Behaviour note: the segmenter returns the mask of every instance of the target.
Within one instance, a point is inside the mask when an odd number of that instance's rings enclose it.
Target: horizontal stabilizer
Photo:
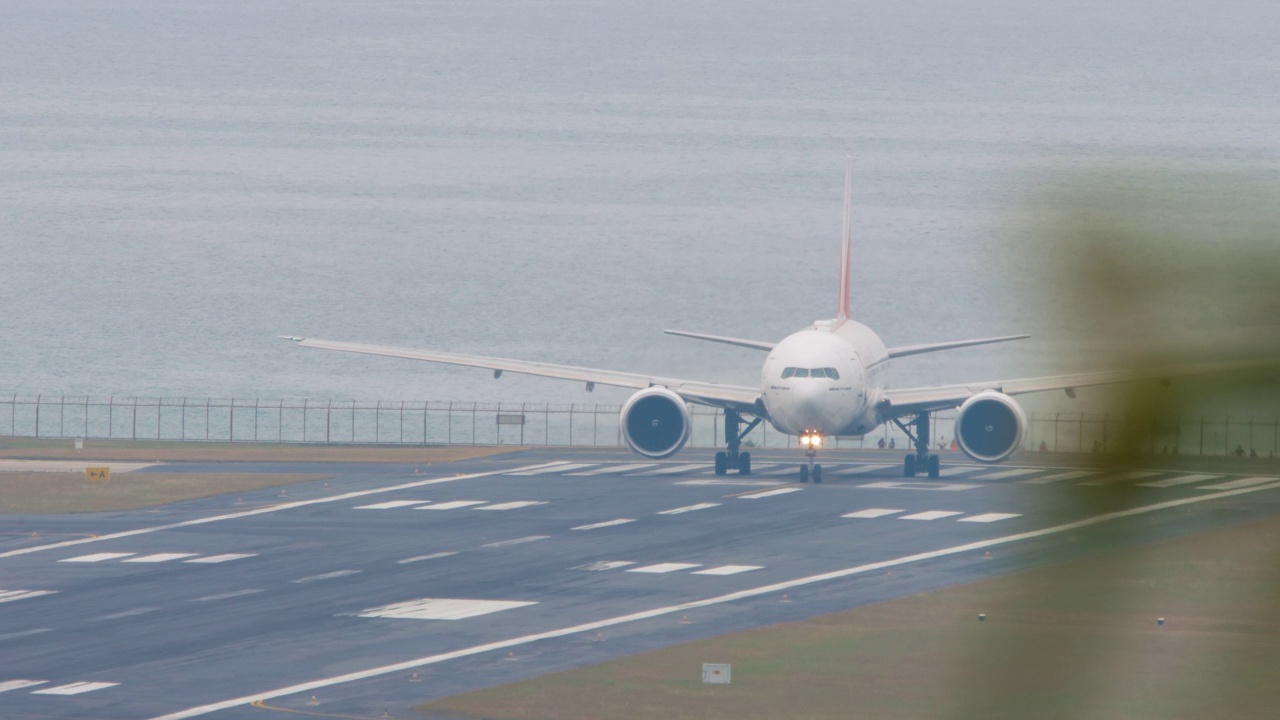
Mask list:
[[[893,358],[960,348],[983,345],[1029,338],[1029,334],[997,337],[906,346],[887,349],[889,357]]]
[[[754,349],[768,351],[772,350],[777,344],[773,343],[705,334],[674,330],[663,330],[667,334],[686,337]]]

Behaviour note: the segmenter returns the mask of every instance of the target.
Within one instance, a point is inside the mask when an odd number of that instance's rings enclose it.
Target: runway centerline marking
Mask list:
[[[569,568],[574,570],[597,571],[605,571],[637,564],[631,561],[599,561]]]
[[[1074,479],[1089,477],[1098,474],[1098,471],[1088,470],[1078,470],[1054,474],[1037,478],[1018,481],[1023,484],[1046,484]]]
[[[897,465],[883,464],[872,464],[856,466],[840,470],[832,474],[843,476],[867,473],[898,467]]]
[[[264,591],[262,589],[250,588],[228,592],[191,599],[191,602],[209,602],[245,596],[259,593]]]
[[[639,470],[652,467],[657,463],[625,463],[627,464],[612,465],[587,471],[570,473],[568,474],[572,476],[593,476],[597,475],[621,473]]]
[[[54,594],[59,591],[45,590],[0,590],[0,603],[9,602]]]
[[[740,565],[726,565],[692,572],[691,575],[726,576],[762,569],[763,566]]]
[[[621,525],[637,521],[635,519],[623,518],[579,526],[571,528],[571,530],[582,531]]]
[[[920,481],[916,482],[910,481],[882,481],[856,486],[865,489],[889,489],[923,491],[959,491],[976,489],[983,486],[970,484],[950,483],[939,483]]]
[[[1041,472],[1044,468],[1013,468],[984,475],[972,477],[967,479],[980,480],[993,480],[1006,479]]]
[[[701,503],[698,504],[671,509],[657,512],[656,514],[663,515],[674,515],[706,509],[719,506],[721,503]]]
[[[49,683],[47,680],[38,680],[18,679],[8,681],[0,682],[0,693],[24,688],[31,687]]]
[[[477,510],[502,511],[549,504],[545,501],[510,501],[512,502],[497,503],[474,508]]]
[[[348,576],[362,572],[361,570],[353,569],[346,569],[297,579],[289,581],[293,583],[306,583]]]
[[[1223,475],[1209,474],[1188,474],[1151,482],[1139,483],[1138,486],[1143,487],[1155,487],[1159,488],[1174,487],[1182,485],[1217,479]]]
[[[623,615],[482,644],[284,687],[190,708],[155,717],[150,720],[182,720],[253,703],[404,671],[547,640],[590,632],[620,625],[761,596],[891,568],[1067,532],[1115,520],[1198,503],[1280,488],[1280,482],[1173,500],[1099,515],[1068,523],[856,566],[674,605],[665,606]]]
[[[41,695],[75,695],[103,689],[120,685],[119,683],[109,682],[77,682],[69,684],[34,691],[30,694]]]
[[[925,511],[899,517],[900,520],[908,520],[929,521],[963,514],[963,511],[953,511],[933,510],[931,511]]]
[[[530,536],[507,540],[494,542],[482,545],[481,547],[492,548],[504,547],[522,544],[548,539],[552,536],[545,535]]]
[[[373,504],[354,507],[353,509],[360,510],[378,510],[391,509],[416,505],[424,505],[430,503],[430,500],[394,500]]]
[[[121,561],[125,563],[153,563],[166,562],[178,559],[196,557],[197,553],[158,553],[155,554],[130,558]]]
[[[125,552],[104,552],[99,553],[69,558],[58,561],[59,562],[84,563],[92,563],[132,556],[137,553]]]
[[[1015,513],[998,513],[992,512],[961,518],[957,522],[986,523],[991,523],[1013,518],[1021,516]]]
[[[662,574],[690,569],[702,566],[698,563],[676,563],[662,563],[634,568],[624,571],[630,573]]]
[[[738,496],[739,499],[747,500],[751,500],[787,494],[801,491],[803,488],[791,487],[785,487],[753,493]]]
[[[904,512],[904,509],[871,508],[859,511],[844,514],[840,517],[848,518],[867,519],[877,518]]]
[[[446,552],[440,552],[407,558],[397,561],[398,564],[405,564],[440,558],[446,557],[459,554],[455,551],[450,551]]]
[[[483,472],[429,479],[380,488],[350,492],[319,498],[290,502],[227,514],[207,517],[163,525],[141,528],[98,536],[12,550],[0,554],[1,559],[48,550],[152,533],[168,530],[248,517],[321,504],[338,502],[385,493],[465,480],[514,474],[507,470],[495,470]],[[547,464],[537,464],[514,469],[519,472],[537,468],[544,468]]]
[[[183,561],[185,563],[210,564],[215,564],[229,561],[257,556],[257,553],[226,553],[222,554],[195,558]]]
[[[1280,478],[1268,476],[1259,476],[1240,479],[1227,482],[1199,487],[1198,490],[1233,490],[1241,488],[1246,488],[1280,480]]]
[[[418,510],[449,510],[486,504],[489,501],[481,500],[458,500],[425,505],[413,509]]]
[[[519,468],[515,470],[503,472],[498,474],[516,476],[529,476],[582,469],[594,466],[599,463],[570,463],[561,461],[550,465],[540,465],[528,468]]]
[[[425,598],[395,603],[363,610],[356,617],[431,620],[457,620],[538,604],[530,601],[506,601],[439,598]]]

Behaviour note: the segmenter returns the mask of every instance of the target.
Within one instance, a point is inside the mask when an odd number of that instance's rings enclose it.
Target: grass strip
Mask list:
[[[287,485],[332,477],[324,474],[244,473],[132,473],[114,474],[107,482],[91,482],[81,473],[12,472],[0,474],[0,515],[52,514],[112,511],[142,508],[227,493],[233,493]]]

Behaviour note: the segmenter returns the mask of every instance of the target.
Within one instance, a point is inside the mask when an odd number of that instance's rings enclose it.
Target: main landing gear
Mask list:
[[[928,413],[917,414],[910,426],[895,418],[893,422],[906,433],[913,442],[916,452],[905,456],[903,467],[903,476],[908,477],[914,477],[918,472],[925,473],[931,478],[938,478],[940,474],[940,459],[938,455],[929,453],[929,418]]]
[[[807,463],[800,466],[799,478],[801,483],[808,483],[811,477],[814,484],[822,483],[822,466],[815,464],[815,460],[818,448],[822,445],[822,436],[816,433],[807,433],[800,436],[800,443],[806,450]]]
[[[725,475],[731,469],[736,469],[739,475],[751,475],[751,457],[749,452],[740,452],[742,441],[750,431],[762,422],[762,418],[754,418],[743,430],[741,426],[743,421],[740,414],[733,410],[725,410],[725,440],[728,450],[717,452],[715,456],[715,475]]]

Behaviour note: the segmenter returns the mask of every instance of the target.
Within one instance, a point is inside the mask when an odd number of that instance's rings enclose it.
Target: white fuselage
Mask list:
[[[764,363],[761,380],[761,395],[770,421],[779,431],[793,435],[814,434],[825,436],[864,434],[882,423],[876,409],[882,374],[888,369],[889,357],[883,341],[869,328],[857,322],[846,321],[820,321],[785,338],[775,346]]]

